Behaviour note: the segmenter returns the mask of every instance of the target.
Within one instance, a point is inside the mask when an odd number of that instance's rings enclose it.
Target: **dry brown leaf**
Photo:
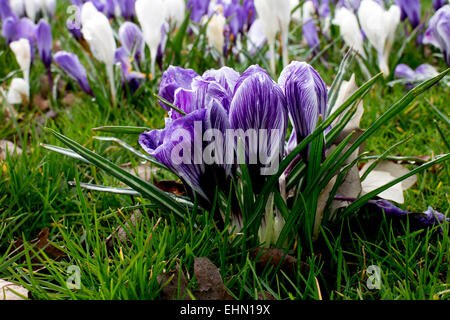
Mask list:
[[[194,263],[194,272],[197,280],[198,288],[194,292],[195,297],[199,300],[233,300],[232,296],[228,292],[224,284],[218,268],[206,257],[200,258],[195,258]]]
[[[0,300],[24,300],[29,297],[28,296],[29,291],[23,287],[19,285],[0,279]]]
[[[172,180],[161,180],[153,184],[157,187],[162,190],[179,196],[183,196],[187,194],[186,193],[184,185],[180,182]]]

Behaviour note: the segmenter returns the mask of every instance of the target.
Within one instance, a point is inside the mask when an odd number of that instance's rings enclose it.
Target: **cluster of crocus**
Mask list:
[[[30,68],[33,61],[36,48],[43,63],[47,70],[50,86],[52,86],[52,80],[50,68],[52,60],[52,31],[49,23],[42,18],[37,25],[33,21],[36,17],[35,13],[31,19],[26,17],[18,18],[24,13],[19,10],[18,2],[1,1],[0,4],[0,15],[2,19],[2,34],[10,46],[16,57],[16,59],[23,74],[23,79],[16,79],[11,84],[9,97],[8,101],[12,104],[17,104],[27,100],[29,95]],[[19,97],[24,97],[24,99],[19,99]],[[14,93],[20,92],[19,95]]]
[[[327,101],[327,88],[320,76],[311,66],[303,62],[293,62],[282,71],[277,84],[273,81],[266,71],[256,65],[251,66],[241,75],[228,67],[207,71],[201,76],[191,70],[178,67],[170,67],[164,74],[161,82],[159,95],[180,110],[170,110],[164,129],[157,129],[141,134],[139,141],[141,146],[151,155],[169,168],[181,178],[191,196],[198,195],[207,208],[212,203],[217,184],[220,192],[228,193],[231,181],[239,167],[238,163],[247,163],[255,195],[260,192],[266,178],[265,168],[269,162],[260,159],[261,152],[266,153],[266,157],[278,163],[285,154],[284,148],[288,117],[290,117],[298,143],[313,131],[320,116],[325,117]],[[242,143],[242,153],[237,152],[239,148],[234,144],[230,147],[221,136],[228,135],[230,131],[236,133],[232,140],[239,138]],[[264,147],[261,134],[256,134],[253,140],[248,137],[250,130],[266,132],[271,145]],[[202,161],[204,155],[202,151],[214,149],[211,161]],[[217,133],[212,136],[204,136],[206,129],[215,129]],[[181,148],[183,152],[182,161],[178,157]],[[239,221],[239,213],[234,210],[235,218]],[[238,156],[243,156],[246,162],[240,162]],[[200,132],[196,127],[196,123],[200,123]],[[184,154],[188,149],[190,153]]]
[[[423,44],[431,44],[441,50],[443,54],[444,60],[450,66],[450,5],[443,5],[433,16],[429,22],[428,28],[425,33],[423,40]]]
[[[91,2],[95,6],[97,10],[105,14],[108,18],[112,18],[122,16],[124,19],[129,20],[134,18],[135,14],[134,8],[135,0],[71,0],[72,4],[80,7],[87,2]]]

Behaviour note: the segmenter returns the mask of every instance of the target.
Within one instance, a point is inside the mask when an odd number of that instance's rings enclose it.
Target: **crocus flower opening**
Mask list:
[[[94,96],[91,88],[88,81],[86,70],[82,65],[79,60],[77,55],[64,51],[59,51],[53,56],[56,62],[66,73],[76,81],[77,81],[80,86],[84,91],[92,96]]]
[[[395,70],[395,77],[399,79],[404,79],[406,86],[410,89],[420,83],[438,75],[437,70],[432,66],[428,64],[423,64],[418,66],[416,70],[412,70],[408,65],[404,64],[398,64]]]
[[[450,67],[450,5],[445,5],[438,10],[433,16],[430,20],[429,25],[424,37],[423,42],[425,44],[432,44],[437,47],[441,49],[446,62]]]

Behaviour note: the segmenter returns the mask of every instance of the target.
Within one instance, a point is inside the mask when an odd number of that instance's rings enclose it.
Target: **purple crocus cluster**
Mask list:
[[[135,12],[135,0],[71,0],[72,4],[80,7],[87,2],[91,2],[95,6],[97,10],[105,14],[109,18],[115,17],[119,14],[126,20],[130,20],[134,18]]]
[[[277,83],[273,81],[267,72],[257,65],[250,66],[244,73],[240,74],[227,67],[216,70],[209,70],[201,76],[192,70],[171,66],[163,75],[159,92],[160,96],[180,109],[185,115],[180,114],[175,110],[170,110],[164,129],[154,130],[141,134],[139,141],[141,146],[151,155],[169,168],[181,178],[191,196],[198,195],[207,203],[212,203],[216,184],[223,193],[229,191],[229,183],[237,169],[238,153],[228,149],[223,153],[234,157],[232,162],[214,161],[210,164],[194,159],[200,150],[196,139],[208,129],[215,129],[224,134],[229,130],[239,130],[243,133],[249,130],[267,130],[270,140],[276,142],[268,148],[273,148],[271,154],[279,160],[284,156],[284,145],[289,116],[292,122],[299,141],[313,131],[320,114],[325,115],[327,100],[326,86],[318,73],[309,65],[303,62],[292,62],[282,73]],[[251,161],[261,150],[261,138],[254,139],[253,146],[245,134],[242,138],[243,144],[243,153],[256,194],[260,191],[264,183],[265,176],[260,173],[265,163]],[[181,145],[195,151],[187,161],[177,162],[173,159],[173,151]],[[176,134],[180,127],[190,133],[188,137]],[[216,138],[217,150],[223,150],[223,140]],[[201,123],[202,132],[195,130],[195,123]]]
[[[0,0],[0,15],[2,23],[2,35],[8,44],[21,39],[25,39],[29,41],[31,53],[30,51],[31,60],[34,59],[36,49],[47,71],[49,79],[50,87],[52,83],[50,68],[52,61],[52,32],[50,24],[42,18],[36,25],[29,17],[21,17],[12,10],[10,6],[9,0]]]

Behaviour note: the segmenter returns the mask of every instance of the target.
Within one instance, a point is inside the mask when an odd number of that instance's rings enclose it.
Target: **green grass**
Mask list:
[[[67,185],[68,180],[112,186],[123,186],[119,181],[94,167],[41,148],[41,143],[63,146],[54,136],[43,131],[43,127],[51,128],[118,164],[129,163],[136,167],[140,160],[114,143],[94,140],[93,135],[104,135],[91,130],[102,125],[128,125],[161,128],[164,124],[165,111],[156,102],[151,93],[157,91],[158,73],[155,80],[147,81],[137,95],[130,98],[122,97],[114,109],[104,102],[92,101],[77,85],[54,66],[66,84],[51,108],[59,113],[57,117],[39,124],[38,116],[43,114],[36,105],[18,107],[19,119],[6,121],[6,111],[0,112],[0,138],[15,141],[25,152],[19,157],[9,156],[0,166],[0,278],[18,282],[29,289],[35,299],[157,299],[161,297],[161,288],[156,277],[167,270],[175,270],[176,264],[188,277],[188,289],[193,292],[197,284],[192,270],[194,258],[206,256],[218,267],[230,294],[237,299],[256,299],[260,291],[266,291],[279,299],[448,299],[450,280],[449,256],[450,248],[448,225],[441,234],[437,228],[422,230],[411,229],[408,223],[392,221],[381,217],[375,218],[367,212],[324,228],[312,254],[306,250],[307,244],[298,239],[289,249],[290,254],[309,265],[308,270],[289,274],[272,267],[261,268],[251,257],[252,248],[247,247],[242,236],[233,236],[216,225],[211,215],[197,209],[180,219],[153,206],[146,199],[91,191]],[[450,130],[424,99],[430,100],[443,114],[448,115],[448,88],[436,85],[367,141],[366,150],[373,154],[380,154],[399,141],[413,135],[412,139],[392,150],[394,155],[432,157],[449,151],[433,120],[437,122],[445,135]],[[419,175],[417,184],[405,192],[405,210],[422,213],[429,205],[448,216],[449,210],[449,186],[448,163],[442,163]],[[400,84],[390,89],[380,80],[364,100],[365,112],[361,128],[366,128],[407,92]],[[19,255],[11,245],[18,237],[30,241],[45,227],[50,227],[50,241],[67,254],[63,259],[57,260],[41,255],[39,260],[31,260],[32,248],[28,244]],[[205,52],[203,39],[188,52],[185,43],[181,53],[175,56],[180,65],[194,69],[200,74],[209,68],[217,68],[217,62]],[[106,249],[105,240],[137,207],[142,211],[142,218],[131,234],[129,245],[117,245],[111,252]],[[331,84],[343,55],[342,43],[338,42],[326,52],[328,68],[318,59],[313,63],[327,84]],[[401,62],[415,66],[428,61],[444,71],[444,61],[426,54],[412,43],[406,47]],[[64,49],[76,52],[81,50],[64,28],[64,5],[59,5],[57,19],[52,23],[54,37],[58,36]],[[18,68],[10,50],[3,42],[0,46],[0,80]],[[379,290],[368,290],[366,268],[375,264],[381,268],[382,284]],[[67,267],[77,265],[81,271],[81,290],[70,290],[66,288]],[[36,59],[32,68],[31,93],[36,96],[41,90],[41,75],[45,73],[42,64]],[[258,63],[265,67],[267,63],[260,55],[244,63],[228,57],[227,64],[242,72],[249,64]],[[291,58],[301,59],[307,50],[298,50],[299,36],[296,31],[290,40],[292,45]],[[138,149],[137,136],[124,134],[119,137]],[[356,73],[359,86],[366,80],[355,63],[350,70]],[[75,100],[69,105],[62,104],[62,99],[67,92],[75,93]],[[95,62],[100,78],[106,83],[103,67]],[[154,178],[174,178],[158,172]],[[9,79],[1,84],[6,90]],[[171,63],[165,60],[165,68]],[[172,49],[169,44],[168,57]]]

